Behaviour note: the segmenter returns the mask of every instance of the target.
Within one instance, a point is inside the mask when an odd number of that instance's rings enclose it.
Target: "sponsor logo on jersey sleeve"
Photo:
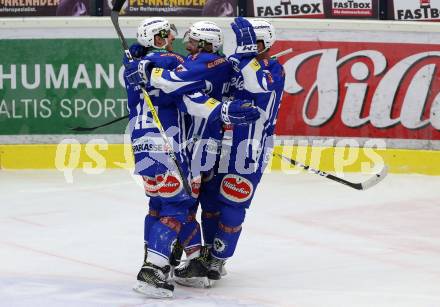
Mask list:
[[[162,76],[163,70],[162,68],[154,68],[152,71],[152,76],[158,78]]]
[[[228,61],[224,58],[219,58],[215,60],[208,63],[207,62],[207,67],[209,68],[213,68],[223,63],[227,62]]]
[[[209,99],[204,103],[205,107],[210,108],[208,109],[212,109],[216,107],[220,102],[212,98]]]
[[[180,63],[184,63],[184,61],[183,57],[177,54],[173,53],[164,53],[159,56],[163,57],[161,56],[175,57]]]
[[[258,71],[261,67],[259,63],[256,59],[253,59],[250,63],[251,68],[255,71]]]

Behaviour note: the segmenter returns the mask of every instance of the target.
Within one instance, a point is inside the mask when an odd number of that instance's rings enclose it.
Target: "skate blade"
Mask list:
[[[173,296],[173,291],[167,289],[157,288],[146,283],[141,281],[137,281],[137,283],[133,288],[134,291],[144,295],[150,298],[159,298],[157,299],[166,298],[172,298]]]
[[[207,288],[210,288],[214,286],[216,281],[218,280],[208,279],[208,284]]]
[[[209,282],[207,277],[203,277],[183,278],[179,278],[181,277],[174,276],[174,280],[177,284],[188,287],[199,288],[208,288],[209,286]]]
[[[222,278],[223,277],[227,275],[227,271],[226,268],[223,267],[220,274]]]

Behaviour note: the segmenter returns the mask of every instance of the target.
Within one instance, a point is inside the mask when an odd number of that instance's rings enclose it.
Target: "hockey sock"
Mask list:
[[[213,243],[213,247],[211,251],[213,256],[220,259],[225,259],[231,257],[234,253],[239,237],[241,233],[242,226],[245,216],[245,208],[241,207],[235,207],[224,205],[221,209],[221,213],[216,234]]]
[[[217,228],[219,220],[220,215],[220,211],[207,211],[203,210],[202,213],[201,217],[202,225],[203,237],[205,245],[209,247],[212,246]]]
[[[161,205],[160,204],[160,200],[157,198],[153,198],[152,196],[149,201],[149,211],[147,215],[145,216],[144,225],[144,241],[148,246],[148,239],[150,230],[152,226],[155,222],[159,220],[160,209]]]
[[[196,219],[196,212],[192,212],[187,218],[187,222],[183,225],[178,237],[179,242],[181,243],[184,248],[186,255],[188,259],[196,257],[200,254],[201,243],[201,239],[200,226]]]
[[[177,239],[177,236],[181,229],[182,223],[175,217],[166,216],[162,217],[152,225],[149,233],[148,244],[148,253],[147,260],[152,263],[160,267],[167,265],[169,261],[169,257],[171,253],[173,246]]]
[[[144,226],[144,238],[145,244],[148,244],[148,241],[150,230],[152,226],[155,222],[159,220],[159,211],[152,209],[150,209],[148,213],[145,217]]]

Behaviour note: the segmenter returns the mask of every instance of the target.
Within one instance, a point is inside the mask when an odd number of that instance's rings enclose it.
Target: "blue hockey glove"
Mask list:
[[[138,60],[145,56],[147,53],[147,48],[139,44],[135,43],[130,46],[129,50],[133,60]],[[124,53],[123,62],[123,64],[126,68],[129,63],[130,63],[126,55]]]
[[[244,125],[251,124],[260,118],[260,114],[257,108],[253,106],[251,102],[243,100],[229,100],[222,103],[221,112],[221,118],[224,124]]]
[[[129,84],[136,85],[141,84],[145,84],[149,81],[150,77],[151,70],[149,67],[151,63],[149,60],[143,60],[141,61],[135,60],[131,62],[129,62],[126,66],[126,67],[125,73]]]
[[[231,23],[232,30],[233,30],[236,36],[237,47],[236,48],[235,53],[243,54],[243,56],[253,57],[257,55],[258,48],[257,47],[257,42],[255,33],[253,27],[249,21],[242,17],[238,17],[234,19],[234,23]]]
[[[147,48],[137,43],[135,43],[131,45],[129,49],[131,56],[132,54],[133,59],[139,59],[143,57],[147,54]]]
[[[251,60],[252,62],[253,57],[252,57],[243,56],[243,54],[237,53],[234,54],[233,54],[228,57],[228,61],[232,64],[233,69],[237,72],[240,72]]]
[[[139,73],[138,74],[138,69],[139,61],[135,60],[133,61],[128,63],[125,67],[125,74],[128,82],[132,85],[137,85],[141,83],[143,81]]]
[[[153,65],[152,65],[153,63],[149,60],[141,60],[138,65],[138,72],[142,79],[142,80],[145,84],[149,82]]]

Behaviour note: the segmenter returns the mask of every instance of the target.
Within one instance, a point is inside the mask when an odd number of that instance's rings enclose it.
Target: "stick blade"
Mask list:
[[[376,174],[366,181],[362,183],[361,182],[362,190],[364,190],[368,189],[374,186],[380,182],[387,176],[388,172],[388,168],[385,164],[384,166],[380,172]]]
[[[95,130],[95,127],[79,127],[81,126],[78,127],[70,128],[72,131],[81,132],[87,131],[91,131]]]

